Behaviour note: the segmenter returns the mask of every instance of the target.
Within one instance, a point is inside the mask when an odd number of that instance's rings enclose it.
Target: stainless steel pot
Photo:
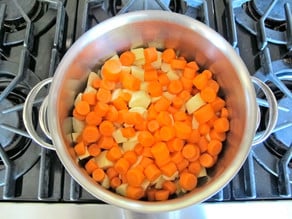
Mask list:
[[[34,140],[45,147],[56,150],[58,156],[67,170],[83,188],[96,197],[108,203],[124,208],[141,212],[157,212],[174,210],[202,202],[223,188],[237,173],[246,159],[252,144],[259,143],[269,135],[274,127],[277,119],[277,103],[272,93],[264,83],[254,77],[251,81],[250,75],[242,61],[231,46],[217,33],[202,23],[188,17],[170,12],[158,11],[139,11],[125,14],[109,19],[94,27],[77,40],[64,56],[55,73],[54,79],[47,79],[36,86],[29,95],[25,103],[23,114],[26,128]],[[210,177],[208,182],[182,197],[166,201],[158,202],[134,201],[120,196],[103,188],[94,181],[78,163],[69,138],[72,128],[71,119],[70,119],[74,98],[84,88],[89,72],[97,65],[102,63],[106,59],[114,54],[135,47],[148,46],[150,45],[159,48],[173,47],[184,56],[197,61],[201,66],[212,70],[221,87],[226,99],[227,106],[230,111],[230,130],[222,153],[215,167],[208,173]],[[44,102],[40,111],[40,118],[43,130],[52,139],[53,145],[47,143],[39,137],[33,127],[31,120],[31,115],[33,100],[44,85],[52,82],[48,97]],[[262,87],[270,104],[270,119],[266,133],[258,139],[254,139],[258,123],[259,116],[254,87],[252,81]],[[46,120],[48,124],[48,128],[43,124]]]

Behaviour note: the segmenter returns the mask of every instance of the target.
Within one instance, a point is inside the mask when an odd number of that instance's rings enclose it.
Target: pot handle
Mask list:
[[[48,78],[40,82],[35,86],[32,89],[29,93],[24,103],[23,112],[23,121],[26,129],[29,134],[34,141],[38,144],[43,147],[51,150],[55,150],[55,149],[54,145],[49,143],[45,141],[39,136],[34,127],[32,120],[32,110],[34,101],[37,95],[43,87],[52,82],[52,78]],[[48,129],[46,112],[48,103],[48,99],[46,96],[45,98],[39,109],[39,121],[40,127],[46,136],[50,139],[51,139],[51,137]]]
[[[265,95],[269,104],[269,109],[268,107],[269,113],[269,119],[268,124],[266,130],[261,132],[257,132],[254,139],[252,143],[252,145],[256,145],[266,140],[271,134],[276,125],[278,117],[278,106],[277,101],[273,93],[269,87],[262,81],[259,79],[255,77],[251,77],[253,83],[260,87]],[[257,124],[258,126],[260,122],[261,114],[258,106],[258,120]]]

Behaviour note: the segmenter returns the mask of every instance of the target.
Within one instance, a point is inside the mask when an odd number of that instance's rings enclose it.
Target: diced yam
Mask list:
[[[204,177],[207,176],[207,172],[205,167],[202,167],[200,173],[198,174],[198,178],[200,177]]]
[[[90,72],[88,78],[87,83],[87,87],[90,86],[92,86],[92,82],[96,79],[99,79],[100,78],[98,74],[95,72]]]
[[[123,196],[126,196],[126,192],[127,190],[128,184],[124,183],[122,184],[116,188],[116,193]]]
[[[186,105],[187,112],[190,114],[191,114],[201,107],[207,103],[201,98],[201,97],[200,93],[197,93],[196,95],[192,97],[187,101],[185,105]]]
[[[140,68],[142,67],[135,66],[131,66],[131,74],[137,78],[141,81],[144,81],[144,69]]]
[[[145,59],[144,56],[144,48],[134,48],[136,49],[131,49],[131,53],[132,51],[135,55],[135,59],[138,60]]]
[[[142,107],[147,108],[151,102],[151,97],[144,91],[141,90],[133,93],[129,102],[129,106],[130,108],[137,107]]]
[[[101,185],[102,186],[107,189],[111,188],[110,187],[110,181],[108,176],[106,175],[105,174],[105,178],[102,180]]]
[[[73,117],[72,120],[72,124],[73,132],[80,133],[82,132],[85,126],[85,122],[83,121],[81,121]]]
[[[107,151],[102,151],[99,155],[94,158],[99,167],[103,169],[106,169],[112,166],[113,166],[113,162],[107,159],[109,158],[106,157]]]
[[[76,97],[74,101],[74,106],[76,106],[82,99],[82,93],[79,93]]]
[[[122,135],[121,129],[116,129],[113,133],[112,135],[114,139],[116,142],[116,143],[120,144],[119,143],[127,142],[129,140]]]
[[[147,114],[147,109],[146,109],[143,107],[134,107],[130,109],[129,108],[129,112],[136,112],[140,114],[141,115],[146,118]]]
[[[171,80],[178,80],[180,78],[178,74],[175,70],[170,69],[170,70],[166,72],[168,73],[166,73],[170,81]]]

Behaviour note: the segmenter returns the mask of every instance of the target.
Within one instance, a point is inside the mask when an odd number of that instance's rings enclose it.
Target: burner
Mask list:
[[[17,8],[13,0],[0,0],[0,4],[5,4],[6,6],[5,15],[4,26],[7,30],[8,32],[12,32],[25,28],[26,24],[26,23],[21,13]],[[19,6],[28,17],[32,20],[33,20],[39,15],[40,11],[39,2],[36,0],[19,0],[15,1],[17,2]]]
[[[273,43],[280,44],[287,44],[288,39],[287,38],[287,18],[286,11],[292,4],[292,0],[279,0],[275,2],[275,0],[260,1],[260,0],[247,1],[249,2],[244,1],[241,5],[236,4],[232,5],[233,15],[234,13],[236,22],[244,28],[253,35],[257,35],[259,31],[257,25],[260,19],[267,11],[272,2],[274,3],[273,7],[265,20],[265,33],[268,41]]]

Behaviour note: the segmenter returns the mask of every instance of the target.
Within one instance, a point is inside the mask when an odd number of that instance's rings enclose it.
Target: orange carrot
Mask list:
[[[118,113],[117,109],[113,106],[109,106],[108,112],[106,113],[105,118],[107,120],[111,122],[116,122],[116,121],[118,118]]]
[[[170,151],[170,152],[181,151],[184,145],[184,140],[183,140],[179,138],[175,138],[167,142],[167,146]]]
[[[167,49],[165,49],[162,53],[162,60],[166,63],[170,63],[174,58],[175,60],[176,55],[175,51],[173,50],[175,49],[169,48]]]
[[[199,127],[199,131],[201,135],[205,135],[209,133],[210,131],[210,126],[206,123],[202,123],[204,124],[200,124]]]
[[[180,186],[184,189],[188,191],[192,190],[196,187],[197,183],[197,178],[196,176],[192,174],[187,172],[182,172],[184,173],[181,173],[179,181]]]
[[[198,129],[192,129],[191,134],[189,138],[186,140],[190,143],[198,143],[198,142],[200,138],[200,133]]]
[[[83,93],[82,96],[82,100],[85,101],[90,105],[95,105],[96,103],[96,93],[94,92],[90,92],[86,93]]]
[[[168,77],[165,73],[163,73],[159,75],[158,78],[158,82],[163,86],[169,86],[167,85],[171,82],[170,81]]]
[[[160,126],[157,120],[150,120],[149,122],[148,120],[147,127],[150,132],[154,132],[159,129]]]
[[[125,158],[122,158],[118,159],[116,163],[114,165],[115,170],[120,174],[126,174],[126,173],[128,170],[130,166],[130,162]]]
[[[148,147],[152,145],[154,145],[152,144],[156,141],[155,140],[152,134],[148,131],[142,131],[138,133],[138,140],[140,144],[146,147]]]
[[[119,58],[120,58],[120,61],[122,65],[127,66],[131,66],[134,62],[136,58],[134,53],[130,51],[126,51],[122,53]]]
[[[105,175],[105,173],[103,169],[99,168],[95,169],[92,173],[92,176],[95,181],[100,182],[104,179]]]
[[[173,117],[175,121],[183,121],[187,120],[188,116],[185,112],[181,111],[178,111],[174,113]]]
[[[176,164],[181,163],[184,159],[184,158],[181,152],[179,151],[175,151],[177,152],[173,152],[171,155],[171,161],[172,161]]]
[[[99,88],[96,94],[96,96],[97,100],[101,102],[106,103],[110,102],[111,100],[112,94],[111,96],[111,91],[107,90],[103,88]]]
[[[101,150],[98,145],[99,144],[90,144],[87,149],[88,149],[89,154],[92,156],[98,156],[100,154]]]
[[[222,148],[222,142],[217,140],[211,140],[208,144],[207,152],[211,155],[215,156],[219,154],[221,152]]]
[[[147,179],[151,182],[152,182],[158,178],[161,174],[161,172],[159,168],[154,164],[153,163],[145,167],[144,172],[145,175]]]
[[[120,61],[115,59],[110,59],[104,62],[102,69],[102,76],[107,80],[111,81],[115,81],[119,80],[119,75],[122,70],[122,65]]]
[[[174,127],[176,132],[176,136],[179,138],[184,139],[188,139],[190,137],[192,130],[192,128],[187,124],[185,122],[175,121],[174,123]]]
[[[201,74],[203,73],[199,74],[193,79],[193,83],[196,87],[197,89],[201,90],[207,86],[208,80],[208,76],[205,74]]]
[[[177,187],[175,183],[171,181],[164,181],[162,185],[162,188],[165,190],[169,191],[169,193],[170,195],[175,193],[177,189]]]
[[[176,133],[175,134],[175,130],[173,126],[165,126],[161,127],[159,131],[160,137],[160,139],[164,141],[168,141],[174,138]]]
[[[158,74],[156,69],[150,69],[152,70],[148,70],[144,71],[144,81],[157,81],[158,79]]]
[[[168,162],[168,163],[160,167],[161,170],[163,174],[169,177],[173,176],[177,170],[177,168],[174,162]]]
[[[140,187],[143,182],[145,178],[145,176],[141,170],[137,168],[133,168],[129,170],[128,170],[126,174],[126,177],[129,185],[131,186]]]
[[[82,136],[82,137],[85,141],[89,143],[93,143],[97,141],[100,137],[100,133],[97,127],[95,126],[86,126],[83,131]]]
[[[156,118],[160,126],[171,126],[173,122],[172,119],[171,115],[166,111],[160,111]]]
[[[209,134],[211,139],[215,139],[220,141],[223,142],[226,138],[226,133],[224,132],[218,132],[213,129],[212,129]]]
[[[85,120],[86,116],[82,115],[81,115],[76,111],[76,107],[73,111],[73,113],[72,113],[74,118],[76,118],[76,119],[81,121]]]
[[[155,47],[149,47],[144,49],[144,54],[145,62],[147,63],[151,63],[157,60],[158,56],[158,55],[157,51]]]
[[[200,151],[199,147],[193,144],[189,144],[189,143],[185,145],[182,150],[182,154],[186,159],[190,160],[194,160],[198,159],[200,155]]]
[[[207,151],[208,143],[208,141],[205,136],[202,136],[199,138],[198,145],[200,149],[201,154],[202,153],[206,151]]]
[[[98,165],[94,159],[91,159],[87,161],[85,165],[85,170],[86,168],[87,173],[91,175],[93,172],[95,170],[99,168]]]
[[[210,104],[206,104],[193,113],[196,120],[201,124],[205,123],[206,122],[207,122],[215,116],[215,113],[211,105]]]
[[[188,167],[189,163],[190,162],[186,159],[183,159],[180,163],[176,163],[177,168],[180,173],[181,173]]]
[[[112,81],[110,81],[103,79],[105,80],[101,80],[100,84],[100,88],[105,88],[103,89],[109,90],[111,91],[115,89],[116,83]]]
[[[183,90],[183,86],[181,81],[179,80],[171,80],[168,86],[168,89],[169,93],[173,94],[177,94],[181,92]]]
[[[132,127],[124,127],[126,128],[122,128],[121,131],[123,136],[127,138],[131,138],[131,137],[135,136],[136,133],[134,128]]]
[[[86,150],[84,143],[85,142],[81,142],[77,143],[74,147],[74,150],[76,154],[80,156],[81,155],[85,154]]]
[[[204,167],[208,168],[213,166],[214,165],[214,161],[215,161],[213,157],[208,153],[203,153],[199,158],[200,164]]]
[[[162,95],[162,90],[163,92],[162,85],[157,81],[150,81],[148,84],[147,88],[148,90],[149,95],[153,97],[157,97]]]
[[[168,109],[171,103],[171,101],[166,98],[167,97],[161,96],[154,104],[154,108],[156,111],[157,112],[164,111]]]
[[[200,93],[201,97],[204,101],[209,103],[214,101],[216,99],[217,95],[214,89],[210,87],[206,87],[200,91],[202,92]]]
[[[196,76],[196,72],[193,68],[187,67],[185,69],[184,67],[183,76],[184,77],[188,79],[192,79],[191,80]]]
[[[127,151],[123,154],[123,158],[125,158],[130,164],[130,165],[134,164],[137,160],[137,154],[133,151]]]
[[[120,147],[113,147],[109,149],[106,155],[107,159],[111,161],[115,161],[119,159],[122,155],[122,151],[121,151]]]
[[[110,106],[106,103],[101,102],[97,102],[97,103],[94,108],[94,112],[96,112],[99,117],[102,117],[106,115],[109,110]]]
[[[228,109],[224,107],[224,108],[221,109],[220,117],[223,117],[228,118],[229,114],[229,113]]]
[[[162,190],[157,190],[155,193],[155,200],[158,201],[164,201],[168,199],[169,195],[170,192],[168,190],[160,189]]]
[[[99,126],[99,130],[101,135],[108,136],[112,136],[112,134],[115,129],[115,128],[112,122],[105,120],[101,122]]]
[[[194,61],[191,61],[187,63],[186,66],[187,67],[193,69],[194,71],[198,71],[199,69],[199,68],[198,64]]]
[[[90,112],[87,114],[85,119],[86,123],[87,124],[92,126],[96,126],[99,125],[102,120],[102,119],[96,112],[92,111],[93,112]]]
[[[198,176],[199,172],[200,174],[201,168],[202,168],[200,163],[198,159],[197,161],[191,162],[188,167],[188,171],[196,176]]]
[[[225,101],[221,98],[217,96],[214,101],[210,103],[215,113],[216,112],[217,112],[221,110],[225,105]]]
[[[185,60],[179,59],[172,59],[170,63],[171,67],[174,69],[179,69],[183,70],[185,67],[187,63]]]
[[[90,111],[90,106],[88,102],[84,101],[80,101],[76,104],[75,108],[76,112],[80,115],[82,116],[86,116]]]
[[[132,75],[132,74],[127,73],[123,75],[122,79],[121,83],[122,81],[122,86],[126,89],[133,90],[131,91],[136,91],[140,89],[140,87],[141,81],[137,78]]]
[[[111,149],[114,145],[115,141],[114,141],[113,137],[109,136],[101,136],[98,142],[98,146],[102,149]]]
[[[175,96],[172,100],[172,105],[177,108],[180,109],[184,104],[185,103],[183,99],[182,100],[179,96]]]
[[[107,167],[106,174],[107,175],[109,179],[111,179],[119,175],[119,172],[113,167],[109,167],[108,169]]]
[[[182,84],[184,90],[187,91],[191,91],[193,88],[193,80],[187,78],[183,76],[183,77],[180,78],[180,80]]]
[[[211,79],[209,81],[208,79],[207,86],[211,88],[215,91],[216,94],[219,90],[219,85],[215,80]]]
[[[122,97],[118,97],[112,101],[113,106],[118,110],[128,109],[128,106],[126,102]]]
[[[130,186],[127,186],[126,193],[126,197],[130,198],[131,199],[137,200],[142,198],[144,195],[144,190],[140,187],[132,186],[128,185]]]
[[[152,153],[156,163],[158,166],[162,166],[166,164],[170,161],[170,154],[168,149],[166,143],[160,142],[156,142],[151,148],[151,153]]]
[[[225,132],[229,130],[229,122],[227,118],[223,117],[224,118],[218,118],[218,119],[214,121],[214,130],[217,132]]]
[[[116,188],[121,185],[122,182],[121,181],[120,177],[115,177],[110,180],[110,184],[111,188],[115,189]]]

